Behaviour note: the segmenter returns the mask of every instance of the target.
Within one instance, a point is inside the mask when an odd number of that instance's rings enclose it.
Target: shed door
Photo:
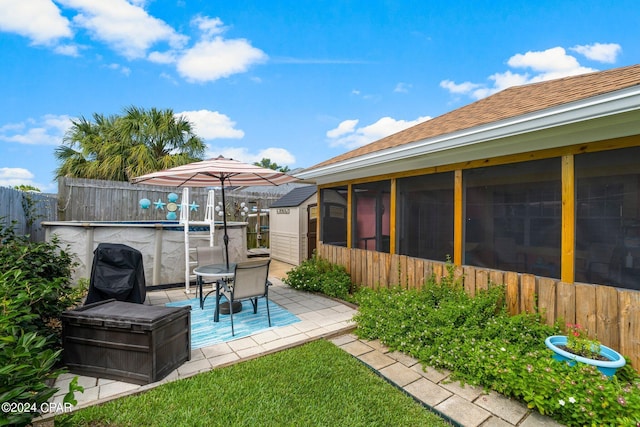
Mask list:
[[[316,248],[317,236],[317,204],[312,204],[307,207],[307,220],[308,224],[307,231],[307,259],[311,258]]]

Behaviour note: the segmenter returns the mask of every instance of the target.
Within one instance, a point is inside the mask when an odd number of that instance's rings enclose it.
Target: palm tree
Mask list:
[[[136,107],[127,107],[122,116],[106,117],[99,114],[93,114],[93,122],[82,117],[73,122],[63,141],[65,145],[59,146],[55,151],[55,156],[62,163],[56,170],[56,178],[64,176],[70,177],[126,181],[135,176],[188,163],[202,159],[205,149],[204,141],[195,135],[191,123],[181,116],[177,118],[171,109],[160,110],[155,108],[148,110]]]
[[[290,172],[290,170],[288,166],[279,166],[277,163],[273,162],[268,158],[264,158],[259,162],[254,162],[254,165],[278,171],[285,173]]]
[[[56,147],[55,156],[62,163],[56,170],[56,178],[62,176],[88,178],[96,178],[100,175],[98,170],[101,160],[99,154],[100,148],[114,139],[114,124],[116,116],[106,117],[100,114],[94,113],[92,122],[83,117],[72,122],[72,126],[65,135],[63,142],[67,144]]]

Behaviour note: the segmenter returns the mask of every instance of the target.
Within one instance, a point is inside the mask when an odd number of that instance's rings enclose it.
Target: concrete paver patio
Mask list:
[[[85,376],[78,376],[78,384],[84,387],[84,393],[76,393],[77,409],[148,390],[162,384],[302,344],[317,339],[326,338],[373,369],[377,373],[424,405],[460,426],[520,426],[527,427],[560,425],[549,418],[530,411],[522,404],[492,392],[488,394],[477,388],[449,381],[449,373],[430,369],[424,370],[418,361],[404,354],[390,351],[378,341],[361,340],[351,333],[356,326],[351,320],[357,309],[333,299],[292,289],[281,281],[288,265],[276,262],[271,270],[270,279],[273,284],[269,292],[270,299],[297,316],[302,321],[283,327],[274,327],[250,336],[193,350],[190,359],[159,382],[142,385]],[[166,290],[148,292],[146,304],[158,305],[193,297],[184,293],[183,287]],[[76,375],[64,374],[55,382],[60,391],[52,400],[57,403],[61,402],[70,382]],[[44,415],[35,424],[51,423],[51,416]]]

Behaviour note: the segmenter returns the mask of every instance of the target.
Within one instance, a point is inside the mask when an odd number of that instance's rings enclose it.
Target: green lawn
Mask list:
[[[68,421],[73,425],[100,426],[104,425],[127,426],[208,426],[225,425],[294,426],[443,426],[450,425],[378,376],[363,364],[331,343],[320,340],[305,345],[163,385],[141,394],[118,399],[102,405],[87,408],[55,421]]]

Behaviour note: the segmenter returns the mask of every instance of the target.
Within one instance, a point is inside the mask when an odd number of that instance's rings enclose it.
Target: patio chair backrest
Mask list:
[[[222,264],[225,262],[224,257],[224,252],[221,247],[217,246],[199,246],[196,248],[197,256],[197,262],[198,266],[210,265],[215,264]]]
[[[262,296],[267,295],[267,282],[270,259],[265,260],[251,261],[237,264],[233,281],[233,288],[234,300],[237,300]]]

